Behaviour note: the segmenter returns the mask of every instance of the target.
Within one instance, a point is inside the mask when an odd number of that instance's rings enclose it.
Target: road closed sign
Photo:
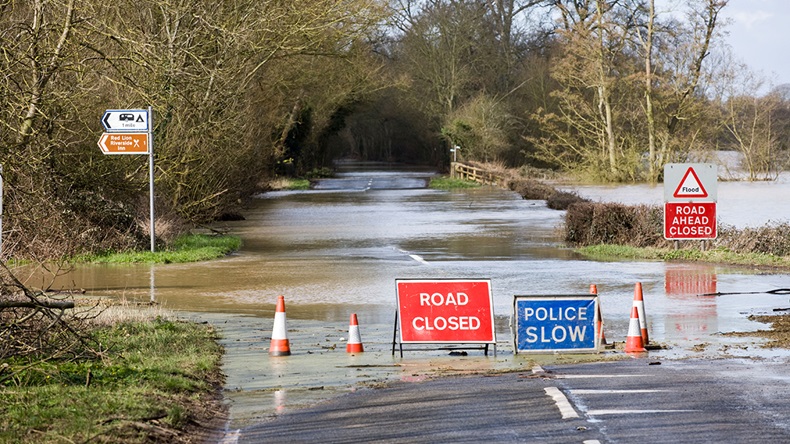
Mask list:
[[[579,353],[599,351],[599,340],[596,334],[596,313],[598,301],[598,295],[547,295],[545,296],[514,296],[514,343],[516,353],[523,352],[572,352]]]
[[[717,235],[717,169],[715,164],[666,164],[664,170],[664,190],[665,194],[664,213],[664,238],[670,240],[700,240],[715,239]]]
[[[402,343],[496,343],[491,285],[489,280],[422,280],[396,279],[398,309],[397,318],[397,325]]]

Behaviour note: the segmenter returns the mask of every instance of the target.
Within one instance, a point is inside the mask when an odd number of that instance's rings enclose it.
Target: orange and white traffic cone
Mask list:
[[[600,345],[607,345],[607,343],[603,329],[602,311],[600,305],[600,298],[597,305],[596,316],[596,333],[599,338],[600,336]],[[590,294],[597,295],[598,293],[596,284],[590,284]]]
[[[285,308],[284,296],[280,295],[277,301],[273,328],[269,352],[270,356],[287,356],[291,354],[289,341],[287,335],[287,326]]]
[[[634,295],[634,300],[633,305],[638,311],[639,319],[640,331],[642,338],[643,343],[645,346],[649,344],[649,340],[647,324],[647,320],[646,316],[642,290],[642,284],[638,281],[635,286]]]
[[[360,353],[364,351],[363,346],[360,335],[357,316],[355,313],[351,314],[349,330],[349,337],[346,349],[347,353]]]
[[[646,352],[640,330],[638,312],[636,307],[632,307],[628,333],[626,340],[625,349],[625,353],[631,353]]]

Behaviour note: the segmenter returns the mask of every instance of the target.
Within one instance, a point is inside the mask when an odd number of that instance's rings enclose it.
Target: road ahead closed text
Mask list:
[[[665,222],[664,227],[665,231],[664,236],[667,239],[715,239],[717,235],[716,202],[710,202],[682,203],[675,202],[665,203]]]

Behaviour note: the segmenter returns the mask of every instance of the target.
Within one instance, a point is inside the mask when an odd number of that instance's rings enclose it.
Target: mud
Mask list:
[[[790,349],[790,314],[783,314],[779,315],[755,315],[749,316],[749,319],[758,322],[770,324],[770,329],[762,329],[752,332],[742,332],[726,333],[727,336],[731,336],[745,338],[754,337],[763,338],[768,341],[759,345],[760,347],[768,349],[782,348],[783,349]],[[787,311],[790,311],[788,307]]]

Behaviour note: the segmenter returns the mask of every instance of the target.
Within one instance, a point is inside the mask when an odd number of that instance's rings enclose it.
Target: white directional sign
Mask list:
[[[147,132],[149,128],[148,110],[136,110],[106,110],[101,121],[106,131],[111,132]]]

